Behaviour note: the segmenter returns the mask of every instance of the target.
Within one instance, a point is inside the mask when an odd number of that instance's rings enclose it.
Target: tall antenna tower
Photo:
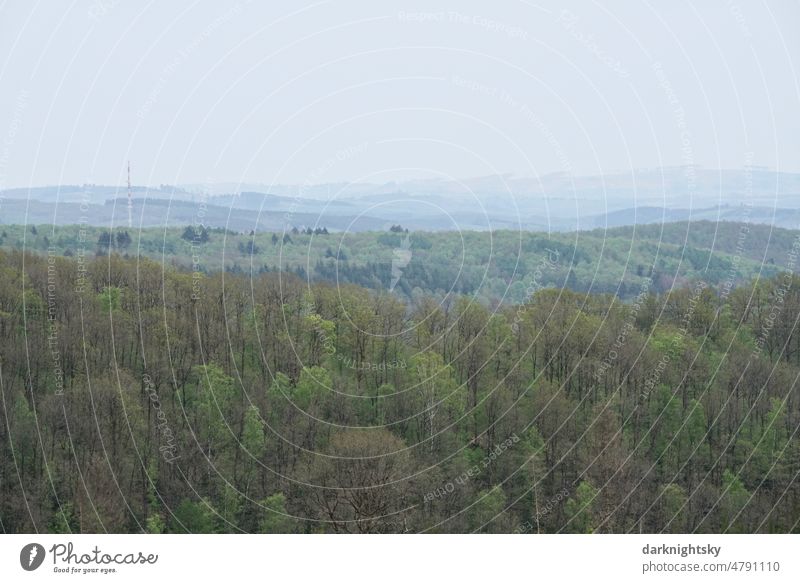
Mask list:
[[[128,161],[127,172],[127,198],[128,200],[127,204],[128,214],[128,228],[132,228],[132,210],[133,212],[132,197],[131,179],[130,170],[130,161]]]

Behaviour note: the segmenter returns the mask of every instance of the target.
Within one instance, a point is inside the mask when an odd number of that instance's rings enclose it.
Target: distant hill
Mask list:
[[[156,188],[133,187],[135,226],[177,227],[195,223],[201,213],[205,225],[243,231],[273,231],[319,225],[338,231],[360,231],[380,229],[399,222],[409,229],[430,231],[495,230],[562,231],[689,220],[738,221],[794,228],[800,225],[800,174],[779,173],[761,169],[737,170],[713,170],[690,167],[648,169],[598,176],[572,176],[559,173],[533,178],[498,175],[455,180],[413,180],[381,184],[355,183],[304,185],[223,184],[219,185],[160,185]],[[64,185],[0,191],[0,224],[73,224],[83,220],[92,225],[108,227],[127,223],[126,187],[92,185]]]
[[[661,225],[660,224],[620,227],[607,230],[595,230],[588,233],[594,236],[637,241],[658,241],[671,245],[710,250],[715,253],[721,253],[732,256],[740,256],[754,261],[759,264],[774,265],[784,269],[789,266],[792,247],[800,243],[800,231],[745,223],[704,221],[688,222],[684,221]]]
[[[755,206],[740,205],[724,205],[706,208],[692,209],[672,209],[660,207],[643,207],[624,209],[592,217],[582,224],[584,228],[599,227],[611,227],[673,222],[680,221],[697,221],[706,220],[716,222],[744,222],[788,228],[797,228],[800,224],[800,209],[778,208]]]

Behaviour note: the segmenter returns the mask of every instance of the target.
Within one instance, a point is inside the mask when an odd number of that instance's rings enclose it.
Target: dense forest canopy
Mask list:
[[[208,274],[221,270],[236,273],[290,272],[313,282],[351,283],[377,290],[388,290],[409,302],[429,294],[441,301],[451,295],[469,295],[486,306],[523,303],[540,287],[566,288],[578,292],[609,293],[630,302],[644,282],[658,294],[702,278],[711,285],[728,288],[755,278],[774,276],[780,268],[786,268],[788,254],[796,235],[794,231],[741,223],[686,222],[567,233],[541,233],[517,231],[408,232],[398,224],[382,232],[336,233],[323,226],[293,227],[278,233],[245,233],[192,226],[166,229],[112,230],[86,226],[0,226],[0,248],[70,256],[116,253],[132,257],[148,257],[160,262]]]
[[[81,252],[78,228],[4,227],[0,272],[0,516],[4,532],[795,532],[800,520],[800,409],[797,381],[800,370],[800,278],[794,276],[799,246],[794,233],[778,231],[763,252],[774,256],[773,267],[753,249],[761,235],[732,224],[697,236],[686,223],[654,228],[548,236],[523,233],[364,233],[350,236],[323,232],[249,235],[218,231],[90,232]],[[486,240],[491,237],[496,256],[488,258]]]

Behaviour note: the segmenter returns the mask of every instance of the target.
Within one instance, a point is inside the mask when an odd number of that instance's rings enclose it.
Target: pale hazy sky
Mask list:
[[[122,184],[126,159],[132,159],[135,184],[219,182],[314,183],[354,180],[377,182],[414,177],[461,177],[510,172],[529,176],[567,170],[581,175],[635,168],[692,163],[710,167],[740,168],[750,163],[787,171],[800,171],[800,34],[799,2],[576,2],[563,9],[563,3],[439,1],[379,2],[139,2],[115,0],[80,2],[14,0],[0,3],[0,188],[50,184]]]

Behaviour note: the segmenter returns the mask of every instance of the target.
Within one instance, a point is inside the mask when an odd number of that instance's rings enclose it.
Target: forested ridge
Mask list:
[[[392,291],[408,300],[431,294],[441,301],[449,294],[472,295],[483,303],[522,303],[528,299],[530,286],[565,287],[573,291],[612,294],[630,301],[645,280],[658,293],[700,278],[718,287],[774,275],[785,265],[796,231],[742,223],[716,223],[701,221],[563,233],[512,231],[407,232],[399,224],[384,232],[335,233],[320,225],[313,227],[292,227],[281,233],[261,232],[244,233],[198,226],[128,230],[124,228],[107,229],[87,226],[12,225],[0,227],[0,248],[70,256],[116,253],[132,257],[146,257],[175,266],[207,273],[223,270],[233,273],[291,272],[303,279],[355,284],[366,288],[384,290],[392,287],[392,265],[398,252],[409,251],[409,260]],[[541,256],[548,253],[558,260],[541,270]]]
[[[800,519],[800,410],[796,380],[800,371],[800,279],[786,271],[724,289],[725,274],[672,280],[666,291],[645,271],[617,277],[627,285],[627,298],[549,287],[529,279],[519,304],[475,300],[467,295],[399,294],[349,284],[311,281],[286,272],[201,272],[140,257],[124,258],[109,244],[103,255],[87,257],[0,250],[0,519],[5,532],[797,532]],[[553,272],[564,256],[548,243],[523,252],[530,268]]]

